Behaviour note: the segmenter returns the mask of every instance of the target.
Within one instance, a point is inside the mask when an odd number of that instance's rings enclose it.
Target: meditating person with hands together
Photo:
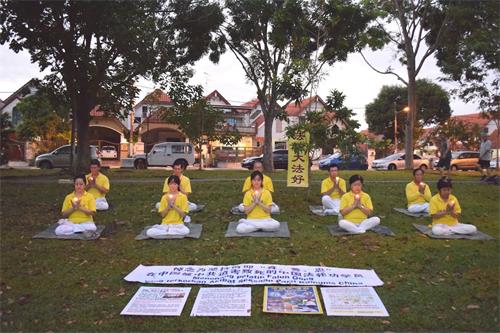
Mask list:
[[[368,230],[380,224],[380,218],[376,217],[367,217],[373,213],[373,207],[371,199],[369,195],[362,191],[363,185],[363,177],[359,175],[352,175],[349,180],[351,190],[342,196],[340,204],[340,212],[342,216],[339,222],[339,227],[351,233],[364,233]]]
[[[55,235],[70,235],[76,233],[88,231],[94,231],[97,229],[92,217],[96,212],[96,206],[95,199],[93,195],[85,191],[86,179],[84,175],[79,175],[74,177],[74,191],[66,196],[61,211],[62,218],[57,222],[59,224],[55,230]]]
[[[250,233],[258,230],[271,231],[278,230],[280,226],[279,222],[271,218],[272,200],[271,192],[263,187],[263,174],[259,171],[253,171],[250,177],[251,179],[252,188],[245,192],[243,201],[244,211],[247,215],[247,219],[240,219],[236,229],[238,233]]]

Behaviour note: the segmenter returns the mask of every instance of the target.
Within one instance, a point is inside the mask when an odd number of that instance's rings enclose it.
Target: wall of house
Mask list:
[[[21,119],[19,118],[18,117],[19,121],[14,123],[15,119],[13,118],[13,114],[15,106],[24,98],[35,94],[38,90],[35,86],[30,86],[27,88],[31,91],[29,93],[23,96],[19,96],[19,97],[14,99],[13,101],[3,107],[5,108],[2,109],[2,113],[6,113],[10,115],[10,120],[13,121],[13,125],[14,127],[19,123]]]

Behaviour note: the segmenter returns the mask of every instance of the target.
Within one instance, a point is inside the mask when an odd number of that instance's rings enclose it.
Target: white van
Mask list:
[[[172,166],[179,161],[183,163],[186,166],[194,164],[195,159],[193,146],[189,143],[177,142],[162,142],[154,145],[148,154],[141,154],[135,155],[133,164],[136,169],[144,169],[150,166]]]

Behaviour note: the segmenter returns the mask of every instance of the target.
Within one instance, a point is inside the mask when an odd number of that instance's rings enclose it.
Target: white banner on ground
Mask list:
[[[121,313],[121,315],[157,316],[180,316],[184,307],[191,288],[159,287],[141,287],[126,306]]]
[[[125,277],[126,281],[132,282],[166,284],[187,284],[210,285],[254,285],[267,284],[290,285],[310,285],[351,287],[372,286],[380,286],[384,284],[373,270],[352,269],[317,266],[287,265],[257,264],[241,264],[237,265],[220,266],[204,265],[148,266],[140,265]]]
[[[328,316],[360,316],[383,317],[387,317],[389,315],[384,305],[374,289],[371,287],[346,288],[342,287],[333,288],[329,287],[322,287],[321,291]]]
[[[251,316],[251,287],[212,287],[210,288],[200,288],[191,313],[191,316]]]

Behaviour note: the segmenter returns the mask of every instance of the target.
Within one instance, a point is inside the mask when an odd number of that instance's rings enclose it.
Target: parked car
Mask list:
[[[330,166],[334,164],[338,165],[339,169],[356,170],[367,170],[368,164],[364,156],[352,156],[350,160],[346,162],[342,159],[341,153],[335,153],[330,155],[319,161],[319,168],[322,170],[328,170]]]
[[[284,149],[280,149],[273,151],[273,163],[274,169],[287,169],[288,167],[288,150]],[[255,161],[260,161],[262,162],[263,155],[259,155],[261,156],[254,156],[243,159],[241,163],[241,166],[250,170],[253,169],[253,164],[254,166]]]
[[[405,169],[405,153],[397,153],[388,156],[384,158],[375,160],[372,163],[372,168],[376,170],[390,170]],[[422,159],[419,155],[415,154],[413,156],[413,168],[420,168],[425,170],[429,168],[429,161],[426,159]]]
[[[115,147],[116,146],[103,146],[101,150],[101,158],[114,159],[118,157],[118,153]]]
[[[134,156],[133,166],[137,169],[144,169],[150,166],[172,166],[179,161],[183,163],[186,166],[194,164],[195,159],[193,146],[189,143],[175,142],[162,142],[154,145],[148,154],[139,154]]]
[[[473,151],[457,151],[452,153],[452,158],[450,163],[450,167],[452,171],[463,170],[476,170],[480,167],[478,166],[479,160],[479,152]],[[438,159],[434,163],[434,167],[437,167]]]
[[[65,145],[60,147],[49,153],[39,155],[35,159],[35,166],[43,169],[60,168],[67,168],[71,167],[70,163],[71,157],[71,145]],[[90,159],[100,159],[100,152],[97,146],[93,145],[90,145]],[[77,146],[75,146],[74,156],[76,156],[77,150]]]

